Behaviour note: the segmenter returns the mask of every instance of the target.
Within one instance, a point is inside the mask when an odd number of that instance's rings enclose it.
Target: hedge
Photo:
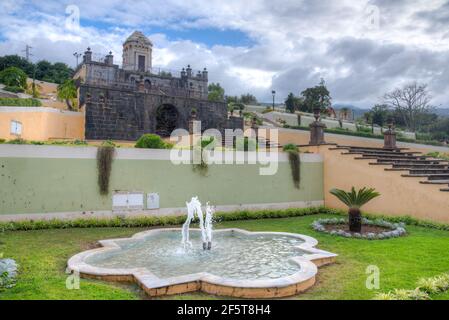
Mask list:
[[[85,228],[114,227],[125,227],[129,228],[136,227],[144,227],[167,226],[182,225],[185,221],[185,216],[165,216],[161,217],[147,216],[139,217],[92,218],[68,220],[55,219],[49,220],[28,220],[9,222],[0,222],[0,232],[5,231],[20,231],[50,229]],[[295,208],[280,210],[267,210],[251,211],[245,210],[226,213],[218,212],[213,216],[216,222],[224,221],[253,220],[262,219],[288,218],[321,214],[342,215],[347,216],[347,212],[343,210],[323,207],[312,207],[310,208]],[[442,224],[418,219],[408,216],[402,216],[392,217],[383,215],[363,214],[366,219],[380,219],[394,223],[402,223],[409,225],[435,229],[449,231],[449,224]]]
[[[384,135],[378,135],[370,133],[357,131],[358,132],[341,129],[325,129],[324,131],[327,133],[337,134],[367,138],[380,139],[384,139]],[[402,142],[410,143],[414,143],[426,145],[439,146],[445,146],[440,142],[436,141],[420,140],[411,139],[397,136],[397,141]],[[310,131],[310,127],[298,126],[283,125],[284,128],[299,130],[303,130]]]
[[[42,104],[40,100],[33,98],[24,98],[26,99],[18,98],[0,98],[0,106],[22,106],[26,107],[31,106],[42,106]]]

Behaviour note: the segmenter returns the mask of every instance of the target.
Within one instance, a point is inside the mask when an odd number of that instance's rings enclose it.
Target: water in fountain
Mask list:
[[[182,228],[182,241],[184,248],[188,247],[192,247],[189,237],[189,232],[190,224],[196,214],[199,220],[199,226],[201,230],[201,236],[204,250],[211,249],[212,233],[212,222],[213,210],[211,206],[207,202],[206,211],[206,222],[204,222],[202,209],[201,208],[201,204],[198,197],[192,197],[191,202],[186,202],[187,210],[187,218]]]
[[[205,227],[207,243],[207,249],[209,250],[211,249],[212,241],[213,218],[214,211],[213,207],[210,206],[209,202],[206,203],[206,208]]]

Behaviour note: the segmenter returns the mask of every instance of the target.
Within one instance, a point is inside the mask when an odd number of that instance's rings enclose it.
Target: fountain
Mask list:
[[[204,215],[199,197],[192,197],[190,202],[186,202],[187,217],[181,229],[175,228],[154,229],[138,233],[127,239],[115,239],[99,241],[102,247],[82,252],[72,257],[68,262],[69,270],[79,272],[80,276],[115,281],[136,281],[151,297],[199,290],[213,294],[247,298],[268,298],[290,296],[306,290],[314,284],[318,266],[325,265],[333,262],[337,255],[315,248],[317,241],[313,238],[304,235],[276,232],[250,232],[239,229],[225,229],[213,230],[213,217],[215,209],[207,201]],[[190,224],[196,216],[199,222],[199,229],[190,229]],[[214,250],[212,250],[212,237],[214,237]]]
[[[204,221],[203,213],[201,207],[201,203],[197,197],[192,197],[191,202],[186,202],[187,210],[187,217],[185,222],[182,228],[182,243],[185,248],[191,248],[192,244],[190,241],[190,225],[196,214],[198,218],[199,222],[199,226],[201,231],[201,236],[202,240],[203,250],[210,250],[212,245],[212,223],[213,210],[208,201],[206,207],[206,216]]]

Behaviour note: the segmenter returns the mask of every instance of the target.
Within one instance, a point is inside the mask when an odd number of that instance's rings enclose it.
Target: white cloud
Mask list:
[[[87,46],[102,54],[112,50],[118,63],[121,59],[121,42],[135,29],[147,29],[155,26],[174,29],[193,28],[212,28],[240,30],[256,41],[254,45],[247,47],[236,47],[220,45],[208,46],[186,40],[171,40],[161,33],[149,34],[155,45],[154,63],[169,68],[178,69],[189,64],[196,68],[208,67],[211,81],[220,82],[230,95],[252,92],[261,100],[270,100],[272,85],[280,101],[291,91],[297,94],[306,87],[317,84],[321,77],[325,77],[336,103],[342,101],[365,106],[375,103],[384,92],[402,83],[413,80],[428,82],[435,98],[435,103],[449,105],[449,4],[442,0],[398,0],[394,1],[380,0],[364,1],[336,0],[295,0],[273,1],[266,0],[252,1],[229,0],[225,2],[216,0],[203,1],[165,0],[143,1],[118,0],[98,1],[93,6],[91,1],[81,0],[75,2],[80,10],[81,20],[89,23],[76,32],[65,28],[65,8],[74,1],[44,1],[2,0],[0,18],[0,54],[20,53],[26,44],[33,46],[35,58],[74,63],[73,51],[83,52]],[[118,26],[114,28],[100,28],[94,23],[106,23]],[[374,14],[369,6],[377,6],[379,15]]]

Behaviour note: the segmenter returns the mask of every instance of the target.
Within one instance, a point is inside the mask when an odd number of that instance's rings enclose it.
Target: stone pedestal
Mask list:
[[[384,132],[384,149],[395,149],[397,148],[396,143],[396,133],[394,130],[390,129],[388,129],[388,130]]]
[[[324,129],[326,128],[325,124],[324,124],[320,122],[316,121],[309,125],[310,129],[310,140],[309,145],[319,145],[324,144],[326,143],[324,139]]]

